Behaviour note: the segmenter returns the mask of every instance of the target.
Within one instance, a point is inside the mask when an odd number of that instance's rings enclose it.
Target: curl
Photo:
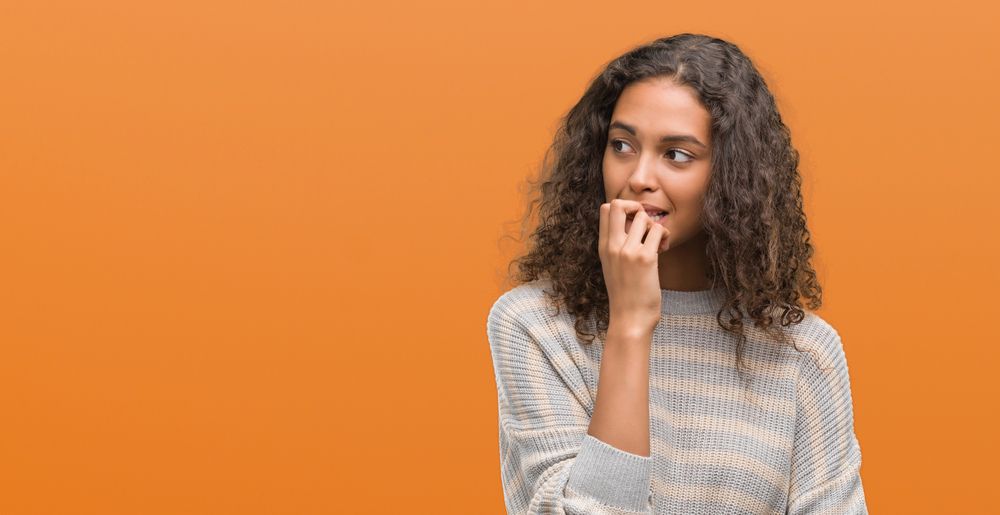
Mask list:
[[[791,143],[790,132],[779,115],[775,99],[750,59],[736,46],[724,40],[700,34],[682,33],[640,46],[613,60],[592,80],[579,101],[561,119],[553,141],[545,153],[537,181],[528,180],[528,206],[520,222],[520,242],[532,229],[525,253],[508,263],[508,279],[520,284],[544,278],[551,281],[550,295],[557,312],[562,308],[574,315],[576,336],[584,343],[592,343],[595,337],[605,338],[609,320],[608,297],[598,253],[599,209],[605,198],[602,173],[602,160],[613,106],[627,85],[646,78],[668,77],[695,90],[711,117],[712,171],[703,206],[703,224],[708,237],[706,255],[709,265],[707,280],[724,286],[728,297],[715,317],[720,326],[737,338],[735,362],[738,370],[744,369],[743,348],[746,339],[744,320],[749,320],[780,344],[791,341],[781,329],[804,320],[806,309],[816,310],[821,304],[822,290],[810,261],[814,252],[803,208],[798,153]],[[537,224],[532,221],[537,209]]]

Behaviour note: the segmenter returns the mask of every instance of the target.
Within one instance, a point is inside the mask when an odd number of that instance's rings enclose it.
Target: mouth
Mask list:
[[[664,219],[669,213],[665,211],[646,211],[647,215],[654,221],[658,222]],[[628,221],[632,221],[635,215],[631,213],[627,218]]]

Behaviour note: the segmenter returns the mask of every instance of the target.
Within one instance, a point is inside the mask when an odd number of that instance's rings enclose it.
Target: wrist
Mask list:
[[[626,344],[649,344],[652,337],[652,329],[638,324],[624,323],[618,323],[610,321],[607,331],[607,340],[612,340]]]

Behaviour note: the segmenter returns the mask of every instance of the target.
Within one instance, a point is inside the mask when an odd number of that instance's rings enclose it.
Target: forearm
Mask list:
[[[608,444],[628,452],[645,457],[650,455],[649,414],[649,366],[651,333],[644,331],[634,331],[612,325],[608,329],[601,360],[598,387],[594,410],[588,429],[589,434]]]

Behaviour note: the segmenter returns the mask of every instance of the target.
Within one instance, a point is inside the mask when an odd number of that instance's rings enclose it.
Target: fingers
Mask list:
[[[634,216],[624,243],[624,247],[637,247],[642,245],[641,241],[650,227],[652,221],[648,214],[643,210],[639,210]]]
[[[599,245],[598,246],[600,256],[606,248],[608,243],[609,221],[609,214],[611,210],[611,206],[610,203],[605,203],[600,205]]]
[[[609,203],[600,204],[599,250],[611,248],[615,250],[619,250],[625,247],[643,247],[655,255],[669,249],[669,230],[660,224],[653,221],[638,202],[619,199],[614,199]]]
[[[622,206],[622,202],[618,199],[614,199],[610,202],[609,223],[609,231],[607,235],[608,241],[608,248],[616,250],[620,249],[625,240],[624,227],[626,214]]]
[[[651,227],[643,245],[652,252],[658,254],[668,249],[669,247],[669,232],[666,228],[659,224],[654,222]]]
[[[609,223],[607,235],[607,241],[609,248],[620,249],[625,243],[626,239],[625,224],[626,220],[631,213],[641,212],[645,214],[640,202],[617,199],[613,199],[610,204]]]

